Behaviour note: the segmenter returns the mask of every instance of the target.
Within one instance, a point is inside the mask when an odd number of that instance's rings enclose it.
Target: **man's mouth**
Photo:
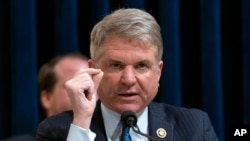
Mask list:
[[[128,97],[138,95],[135,93],[123,93],[119,94],[119,96]]]

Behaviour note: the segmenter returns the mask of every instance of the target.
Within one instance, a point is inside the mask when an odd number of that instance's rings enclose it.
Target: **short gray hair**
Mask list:
[[[143,10],[132,8],[129,8],[125,9],[119,9],[115,11],[103,18],[100,22],[96,24],[92,30],[91,34],[91,38],[90,51],[91,57],[94,61],[98,61],[100,54],[102,43],[108,35],[114,35],[119,37],[123,37],[134,40],[138,40],[143,42],[147,42],[151,43],[155,48],[156,46],[156,58],[160,60],[161,60],[163,52],[163,46],[162,39],[160,31],[160,27],[154,17],[147,12]]]

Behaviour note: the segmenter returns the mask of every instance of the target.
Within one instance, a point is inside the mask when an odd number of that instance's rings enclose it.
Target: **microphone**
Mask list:
[[[127,127],[131,127],[134,132],[141,135],[146,137],[151,140],[157,141],[157,139],[146,134],[141,132],[139,128],[136,124],[137,124],[137,117],[133,112],[129,111],[126,111],[122,113],[121,116],[121,120],[123,125]]]

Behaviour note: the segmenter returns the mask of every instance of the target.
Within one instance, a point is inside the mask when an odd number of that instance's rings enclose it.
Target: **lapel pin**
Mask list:
[[[165,129],[161,128],[160,128],[158,129],[157,129],[156,133],[159,138],[165,138],[167,135],[167,133]]]

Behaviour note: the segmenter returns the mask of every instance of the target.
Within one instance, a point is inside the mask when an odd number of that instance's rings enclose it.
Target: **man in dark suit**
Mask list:
[[[65,85],[72,105],[73,111],[69,111],[49,118],[40,123],[38,128],[36,137],[37,141],[78,141],[82,140],[87,141],[114,141],[123,140],[119,138],[124,135],[125,127],[128,127],[129,131],[127,137],[135,141],[155,140],[164,141],[216,141],[217,138],[212,125],[207,114],[199,110],[183,108],[152,102],[158,92],[159,82],[163,65],[162,57],[163,51],[163,45],[159,26],[155,19],[148,13],[142,10],[136,9],[120,9],[115,11],[96,24],[91,33],[91,44],[90,46],[91,58],[88,63],[90,68],[79,70],[72,79],[66,82]],[[136,114],[132,115],[133,121],[132,125],[127,122],[121,122],[121,116],[126,110]]]

